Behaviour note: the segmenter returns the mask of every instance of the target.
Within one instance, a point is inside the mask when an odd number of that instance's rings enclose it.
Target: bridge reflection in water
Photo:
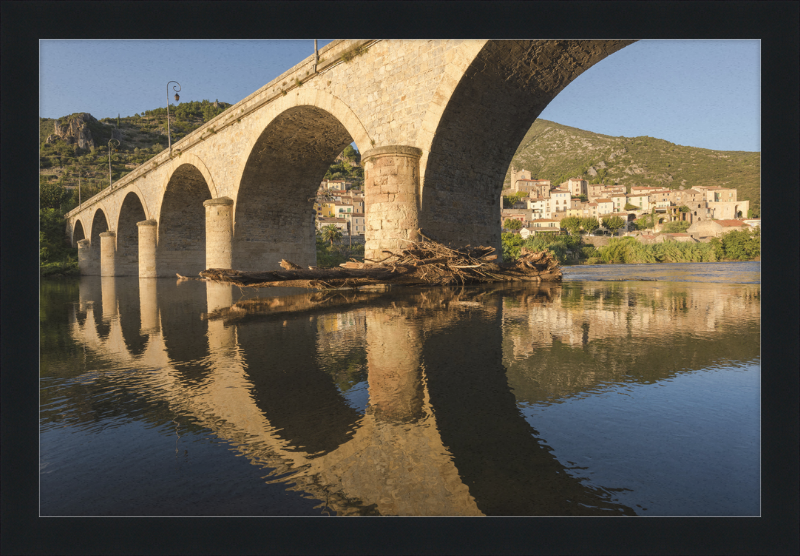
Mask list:
[[[417,290],[403,293],[330,292],[302,293],[287,289],[242,291],[229,285],[142,278],[83,277],[71,325],[71,336],[111,368],[142,371],[124,376],[126,387],[152,399],[169,403],[170,411],[186,415],[232,445],[254,465],[272,470],[273,479],[319,500],[339,515],[634,515],[634,510],[615,501],[614,488],[593,487],[570,473],[520,412],[518,405],[572,396],[610,380],[656,381],[713,363],[721,354],[708,346],[719,343],[714,316],[720,312],[754,322],[758,306],[746,301],[761,290],[756,286],[731,286],[689,290],[679,284],[631,289],[616,283],[582,290],[576,298],[567,286]],[[692,350],[684,364],[655,364],[646,350],[672,349],[664,342],[652,342],[654,335],[674,334],[691,325],[693,341],[709,344]],[[637,362],[608,356],[615,349],[606,340],[635,341],[639,334],[643,351],[629,357],[650,361],[643,375],[628,372]],[[553,347],[574,345],[570,363],[558,366]],[[747,351],[741,336],[729,341]],[[594,295],[602,296],[609,308],[595,302]],[[106,381],[118,370],[101,372]]]

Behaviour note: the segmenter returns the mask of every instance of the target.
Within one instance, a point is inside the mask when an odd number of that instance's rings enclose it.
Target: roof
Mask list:
[[[530,222],[560,222],[560,220],[556,219],[535,219]]]
[[[741,220],[712,220],[715,222],[724,227],[736,227],[747,226],[748,224]]]
[[[347,220],[343,218],[327,217],[321,217],[318,219],[320,223],[345,223],[348,221]]]
[[[673,237],[690,237],[689,234],[685,233],[664,233],[664,235],[667,235]]]
[[[588,203],[588,206],[595,206],[596,208],[597,204],[596,202],[595,202]]]
[[[610,199],[603,198],[601,199],[596,199],[595,203],[608,203],[613,201]]]
[[[567,190],[562,189],[558,188],[553,188],[555,189],[551,189],[550,193],[564,193],[569,194],[571,193]]]

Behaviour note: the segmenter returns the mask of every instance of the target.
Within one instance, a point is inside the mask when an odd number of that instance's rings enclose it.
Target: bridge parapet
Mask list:
[[[173,155],[166,149],[115,182],[66,214],[66,219],[75,216],[116,191],[155,170],[174,159],[178,158],[185,152],[225,128],[240,122],[245,117],[267,104],[283,97],[290,91],[302,86],[308,80],[327,71],[345,60],[348,54],[371,45],[378,40],[346,40],[338,39],[319,50],[321,63],[316,66],[313,54],[280,75],[250,95],[246,97],[186,136],[173,145]]]

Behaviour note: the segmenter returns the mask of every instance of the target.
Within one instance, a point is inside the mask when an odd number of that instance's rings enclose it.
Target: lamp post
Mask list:
[[[84,173],[79,171],[78,173],[79,183],[79,211],[82,207],[81,186],[81,179]]]
[[[178,93],[181,89],[180,84],[176,81],[170,81],[167,85],[167,113],[168,135],[168,139],[169,151],[170,157],[172,152],[171,145],[171,131],[169,113],[169,84],[174,83],[177,85],[172,88],[176,92],[174,97],[176,101],[179,101],[179,97]]]
[[[119,146],[120,144],[118,140],[111,138],[108,143],[109,151],[109,187],[111,187],[112,181],[111,164],[112,142],[114,142],[117,144],[114,146]]]

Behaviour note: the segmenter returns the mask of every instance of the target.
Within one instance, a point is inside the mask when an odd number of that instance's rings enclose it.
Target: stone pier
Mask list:
[[[91,242],[88,238],[78,241],[78,261],[80,273],[82,275],[99,275],[99,265],[91,246]]]
[[[233,200],[227,197],[221,197],[204,201],[206,220],[206,268],[232,268],[233,210]]]
[[[139,253],[138,258],[139,270],[138,274],[140,278],[155,278],[157,275],[156,250],[157,242],[157,222],[154,220],[146,220],[137,223],[139,237],[138,246]]]
[[[116,256],[116,233],[112,231],[107,231],[100,234],[100,272],[101,276],[115,276],[116,274],[115,262]]]
[[[362,156],[364,171],[366,222],[366,234],[365,257],[369,259],[380,259],[386,257],[380,253],[383,249],[394,250],[408,245],[404,240],[418,240],[419,218],[419,194],[420,176],[419,163],[422,152],[419,148],[400,145],[391,145],[368,150]]]

